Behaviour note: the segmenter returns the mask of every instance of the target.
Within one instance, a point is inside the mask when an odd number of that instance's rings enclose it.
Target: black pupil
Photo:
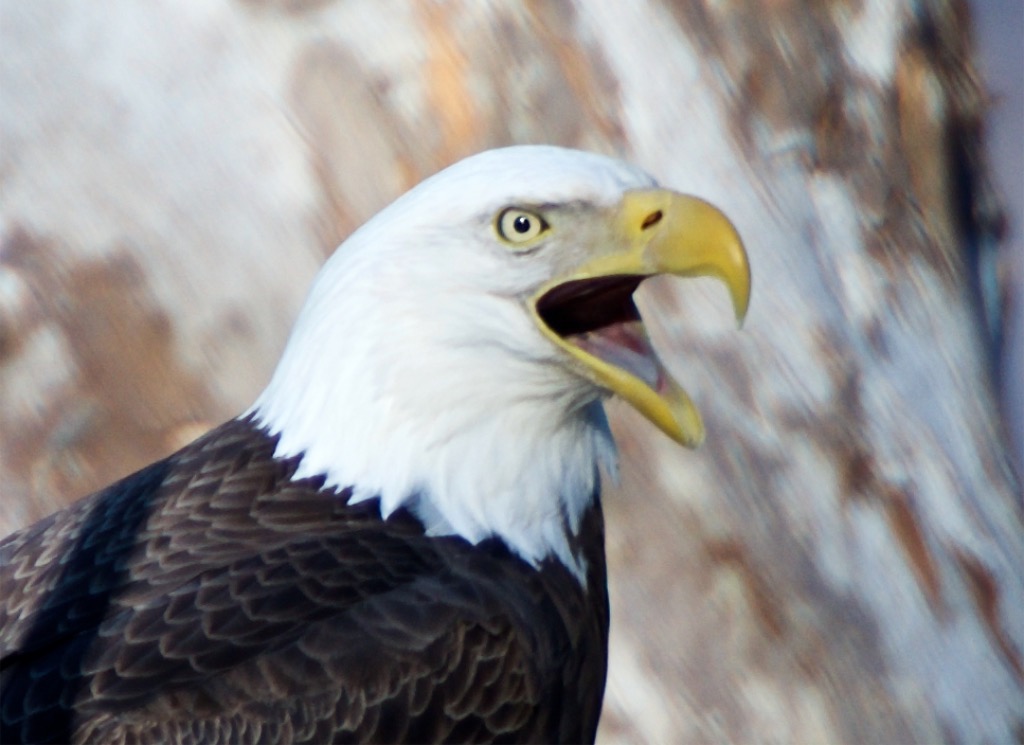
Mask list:
[[[522,234],[526,233],[530,230],[532,221],[528,216],[520,215],[513,220],[513,229],[518,233]]]

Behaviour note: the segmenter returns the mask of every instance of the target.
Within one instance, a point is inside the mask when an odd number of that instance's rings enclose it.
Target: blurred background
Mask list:
[[[642,165],[667,186],[708,198],[732,217],[747,242],[755,277],[747,326],[734,330],[725,294],[711,283],[648,283],[639,299],[673,368],[706,417],[709,439],[699,451],[682,451],[622,405],[611,405],[623,461],[622,483],[606,497],[614,631],[601,742],[1003,742],[1024,740],[1024,536],[1019,470],[1024,462],[1024,10],[1020,0],[748,0],[580,0],[521,2],[349,0],[0,0],[0,534],[16,529],[175,449],[247,407],[266,384],[309,283],[322,262],[353,229],[417,181],[467,154],[509,143],[553,143],[616,155]]]

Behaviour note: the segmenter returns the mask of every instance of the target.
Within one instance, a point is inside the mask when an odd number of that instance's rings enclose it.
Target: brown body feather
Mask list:
[[[0,723],[3,742],[196,742],[593,741],[605,680],[608,619],[601,509],[596,498],[574,545],[588,562],[586,588],[556,561],[532,568],[494,538],[474,546],[457,537],[426,537],[419,522],[403,510],[382,521],[375,499],[349,506],[346,493],[322,489],[322,480],[291,478],[298,461],[273,458],[275,440],[246,420],[232,420],[168,458],[0,542]]]

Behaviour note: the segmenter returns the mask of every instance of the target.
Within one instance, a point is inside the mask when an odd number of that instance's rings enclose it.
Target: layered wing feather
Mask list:
[[[565,741],[593,740],[604,682],[607,617],[600,508],[594,508],[579,539],[591,565],[591,585],[585,591],[559,563],[531,568],[494,540],[473,546],[458,538],[426,538],[419,522],[401,511],[383,522],[374,500],[350,505],[345,492],[324,491],[319,479],[292,479],[298,461],[273,459],[275,441],[248,421],[232,421],[171,456],[0,543],[0,718],[2,742],[94,742]]]

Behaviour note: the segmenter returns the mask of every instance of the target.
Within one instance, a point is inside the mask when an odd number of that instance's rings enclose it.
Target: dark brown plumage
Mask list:
[[[493,538],[474,547],[459,537],[425,537],[420,523],[403,510],[382,521],[375,500],[349,505],[345,493],[322,489],[321,479],[291,480],[297,461],[272,458],[276,441],[247,420],[232,420],[171,456],[0,542],[0,655],[2,742],[202,742],[591,741],[595,735],[605,677],[608,614],[600,501],[595,500],[574,546],[588,561],[586,589],[555,559],[533,568]]]

